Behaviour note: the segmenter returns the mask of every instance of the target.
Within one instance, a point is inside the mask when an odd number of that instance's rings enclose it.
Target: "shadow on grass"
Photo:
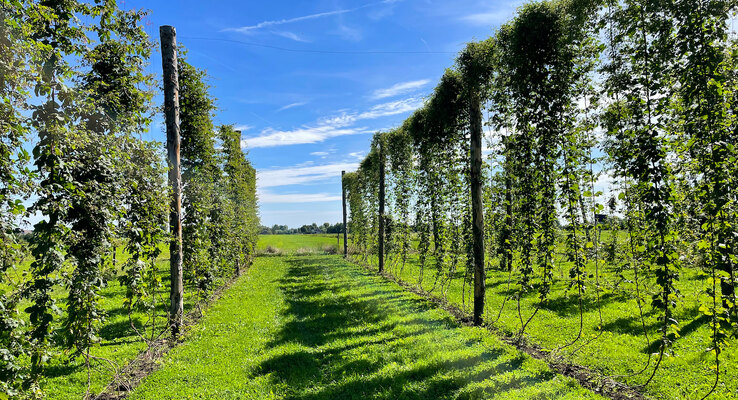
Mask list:
[[[579,301],[579,296],[575,292],[568,295],[562,295],[548,300],[541,308],[555,313],[562,317],[570,317],[579,314],[580,310]],[[603,308],[613,303],[626,301],[622,295],[614,293],[605,293],[600,296],[600,306]],[[597,298],[592,295],[586,295],[582,300],[582,306],[584,310],[596,310],[598,306]]]
[[[639,315],[632,316],[624,316],[603,324],[602,330],[617,333],[627,334],[633,336],[643,336],[643,324]],[[643,315],[646,320],[652,322],[646,322],[646,329],[651,335],[660,325],[659,321],[654,321],[649,317],[654,314],[654,310],[650,310]]]
[[[694,332],[699,328],[707,324],[709,320],[709,317],[705,315],[699,315],[688,323],[680,327],[679,332],[680,337],[675,339],[675,341],[678,341],[683,338],[688,336]],[[642,351],[645,353],[655,353],[659,351],[661,347],[661,338],[660,334],[656,334],[652,336],[656,337],[649,346],[645,347]],[[658,323],[657,326],[662,324]]]
[[[526,357],[518,353],[510,353],[501,348],[490,348],[464,332],[447,316],[434,310],[429,303],[360,269],[346,264],[338,258],[320,257],[301,257],[289,259],[289,270],[279,283],[285,298],[287,321],[268,347],[273,355],[261,363],[256,375],[267,375],[287,391],[286,398],[303,400],[380,398],[397,399],[487,398],[508,391],[534,386],[551,380],[555,375],[550,372],[525,373]]]

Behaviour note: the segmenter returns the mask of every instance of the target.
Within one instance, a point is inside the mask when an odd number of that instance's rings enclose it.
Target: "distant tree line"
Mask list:
[[[332,225],[326,222],[321,225],[315,223],[303,225],[298,228],[290,228],[286,225],[280,225],[276,224],[271,227],[261,226],[260,230],[260,234],[335,234],[343,232],[343,223],[336,223]]]

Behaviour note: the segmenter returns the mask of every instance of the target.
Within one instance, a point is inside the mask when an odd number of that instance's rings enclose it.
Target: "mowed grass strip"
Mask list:
[[[570,379],[556,374],[544,364],[499,341],[483,329],[459,326],[447,312],[437,309],[421,298],[336,256],[258,257],[251,269],[213,306],[185,343],[167,354],[160,369],[150,376],[131,394],[130,399],[184,399],[188,398],[239,399],[455,399],[500,398],[510,399],[599,398]]]
[[[343,253],[343,239],[342,235],[330,234],[299,234],[283,235],[269,234],[267,235],[260,235],[257,245],[256,251],[260,254],[268,254],[267,249],[272,249],[278,251],[282,254],[293,254],[301,252],[306,253],[315,253],[320,254],[325,250],[332,249],[334,253]]]

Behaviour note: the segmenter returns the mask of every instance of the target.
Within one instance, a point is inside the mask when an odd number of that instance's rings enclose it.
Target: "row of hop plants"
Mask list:
[[[124,307],[128,313],[143,312],[151,317],[142,329],[131,323],[131,328],[149,345],[168,329],[167,315],[157,315],[157,302],[166,296],[156,261],[163,245],[169,242],[168,222],[170,190],[167,186],[163,144],[142,139],[159,109],[151,102],[157,85],[146,66],[154,46],[144,27],[147,12],[119,9],[115,0],[102,0],[91,3],[74,0],[1,0],[0,5],[0,195],[0,398],[42,398],[45,369],[52,360],[81,358],[88,371],[88,393],[93,363],[108,363],[94,354],[107,315],[101,304],[101,290],[117,280],[126,290]],[[259,226],[255,190],[255,171],[241,149],[240,133],[231,126],[213,127],[215,100],[210,96],[205,74],[181,59],[179,65],[184,203],[184,270],[193,290],[202,297],[249,265],[254,249]],[[18,233],[30,216],[36,216],[32,234],[24,241]],[[124,246],[127,259],[121,263],[114,257],[118,246]],[[32,261],[26,272],[18,269],[28,258]]]
[[[486,41],[469,43],[459,54],[455,66],[447,70],[425,104],[396,129],[375,134],[369,153],[356,172],[346,174],[343,184],[348,193],[352,250],[363,261],[373,262],[377,256],[379,164],[385,162],[387,187],[386,244],[389,273],[400,273],[411,258],[418,264],[418,285],[431,278],[444,297],[449,279],[464,279],[463,287],[472,281],[470,182],[470,133],[474,120],[471,105],[479,103],[484,111],[488,154],[483,170],[486,268],[506,272],[508,294],[503,303],[517,302],[518,339],[524,338],[529,325],[550,298],[557,279],[576,297],[580,324],[576,335],[553,351],[580,348],[601,337],[584,338],[585,296],[593,296],[602,327],[601,296],[604,268],[612,268],[624,293],[633,293],[638,306],[635,317],[642,322],[649,307],[659,315],[659,337],[650,339],[643,323],[645,340],[657,339],[657,352],[639,372],[645,386],[653,380],[681,329],[674,310],[687,300],[697,301],[711,334],[708,352],[714,357],[714,382],[703,397],[713,394],[722,376],[721,353],[735,335],[738,316],[735,292],[738,256],[738,189],[735,178],[738,174],[738,40],[729,25],[737,10],[735,1],[706,1],[554,0],[527,3]],[[698,299],[683,299],[677,285],[683,267],[705,271]],[[527,316],[520,312],[520,299],[536,294],[536,305]],[[488,313],[488,324],[496,323],[503,309]],[[609,222],[610,236],[603,239],[603,219]],[[563,264],[569,267],[568,276],[555,276]],[[609,178],[610,188],[597,183]],[[626,241],[616,239],[624,229]]]

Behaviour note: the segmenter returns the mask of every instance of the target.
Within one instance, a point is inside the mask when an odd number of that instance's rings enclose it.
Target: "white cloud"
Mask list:
[[[292,32],[288,31],[272,31],[270,32],[274,34],[294,41],[305,43],[309,43],[311,41],[309,40]]]
[[[257,184],[260,189],[271,187],[302,184],[310,184],[327,180],[339,178],[342,170],[349,171],[354,170],[358,167],[358,163],[354,162],[339,163],[315,166],[294,166],[285,168],[271,169],[263,169],[257,171]]]
[[[515,9],[513,4],[509,4],[505,6],[502,7],[504,8],[465,15],[459,19],[463,22],[475,25],[498,25],[510,19],[514,13]]]
[[[275,224],[283,225],[286,221],[290,226],[298,227],[307,224],[341,220],[341,214],[340,207],[330,207],[331,210],[322,210],[318,207],[307,214],[304,208],[298,205],[282,205],[279,210],[264,209],[260,211],[262,223],[268,226],[272,226]]]
[[[606,194],[613,192],[619,192],[619,188],[616,187],[616,179],[609,170],[604,170],[600,168],[600,171],[595,171],[595,173],[599,172],[599,175],[594,183],[594,187],[595,191],[600,191]]]
[[[291,24],[297,22],[305,21],[354,12],[362,9],[379,5],[396,3],[399,0],[386,0],[367,4],[362,6],[349,9],[342,9],[306,15],[285,19],[263,21],[253,25],[249,25],[236,28],[227,28],[222,31],[229,31],[247,34],[267,27]]]
[[[421,80],[417,80],[399,83],[387,88],[375,90],[371,96],[372,99],[379,99],[398,96],[399,95],[408,93],[420,88],[428,84],[430,80],[425,79]]]
[[[427,51],[428,49],[429,53],[431,50],[426,40],[421,37],[420,39],[421,41],[424,45]]]
[[[330,33],[334,34],[340,37],[344,40],[356,42],[360,41],[363,37],[363,34],[361,30],[357,28],[352,28],[341,22],[338,26],[336,30],[331,31]]]
[[[359,151],[357,152],[352,152],[348,154],[349,157],[355,159],[360,160],[364,157],[365,153],[364,151]]]
[[[352,12],[357,9],[340,9],[333,11],[318,13],[296,17],[288,19],[272,20],[263,21],[254,25],[244,26],[236,28],[228,28],[224,30],[242,33],[248,33],[267,27],[288,24],[308,20],[315,19]]]
[[[317,151],[319,152],[313,152],[309,154],[313,156],[318,156],[322,157],[326,156],[330,154],[329,152]]]
[[[364,127],[358,127],[352,126],[360,121],[395,115],[415,110],[424,104],[422,98],[414,97],[376,105],[363,112],[345,113],[341,115],[320,120],[313,126],[304,126],[300,128],[286,131],[269,128],[263,130],[259,136],[244,139],[241,146],[250,148],[271,147],[287,145],[317,143],[322,142],[330,138],[341,136],[369,133],[374,132]]]
[[[263,204],[276,203],[297,203],[320,202],[324,202],[341,201],[343,196],[326,193],[317,193],[307,194],[303,193],[283,194],[277,194],[266,191],[261,191],[258,196],[259,202]]]
[[[280,194],[272,192],[269,188],[285,186],[314,184],[332,180],[340,181],[341,171],[354,171],[359,165],[355,162],[339,163],[315,166],[304,163],[284,168],[262,169],[257,171],[258,201],[263,204],[276,203],[305,203],[341,201],[340,182],[336,193],[290,193]]]
[[[288,145],[317,143],[333,137],[358,134],[369,133],[365,128],[340,128],[330,125],[319,125],[314,127],[305,127],[288,131],[279,131],[269,128],[263,131],[261,136],[245,139],[242,144],[249,148],[271,147]]]
[[[302,106],[308,103],[304,102],[296,102],[284,106],[278,109],[277,112],[279,112],[292,108]]]
[[[245,125],[239,125],[234,127],[234,130],[244,132],[249,130],[253,128],[253,126],[244,124]]]
[[[367,119],[371,119],[399,114],[415,110],[423,105],[424,100],[421,98],[414,97],[382,104],[374,106],[368,111],[361,113],[355,117],[358,120]]]

